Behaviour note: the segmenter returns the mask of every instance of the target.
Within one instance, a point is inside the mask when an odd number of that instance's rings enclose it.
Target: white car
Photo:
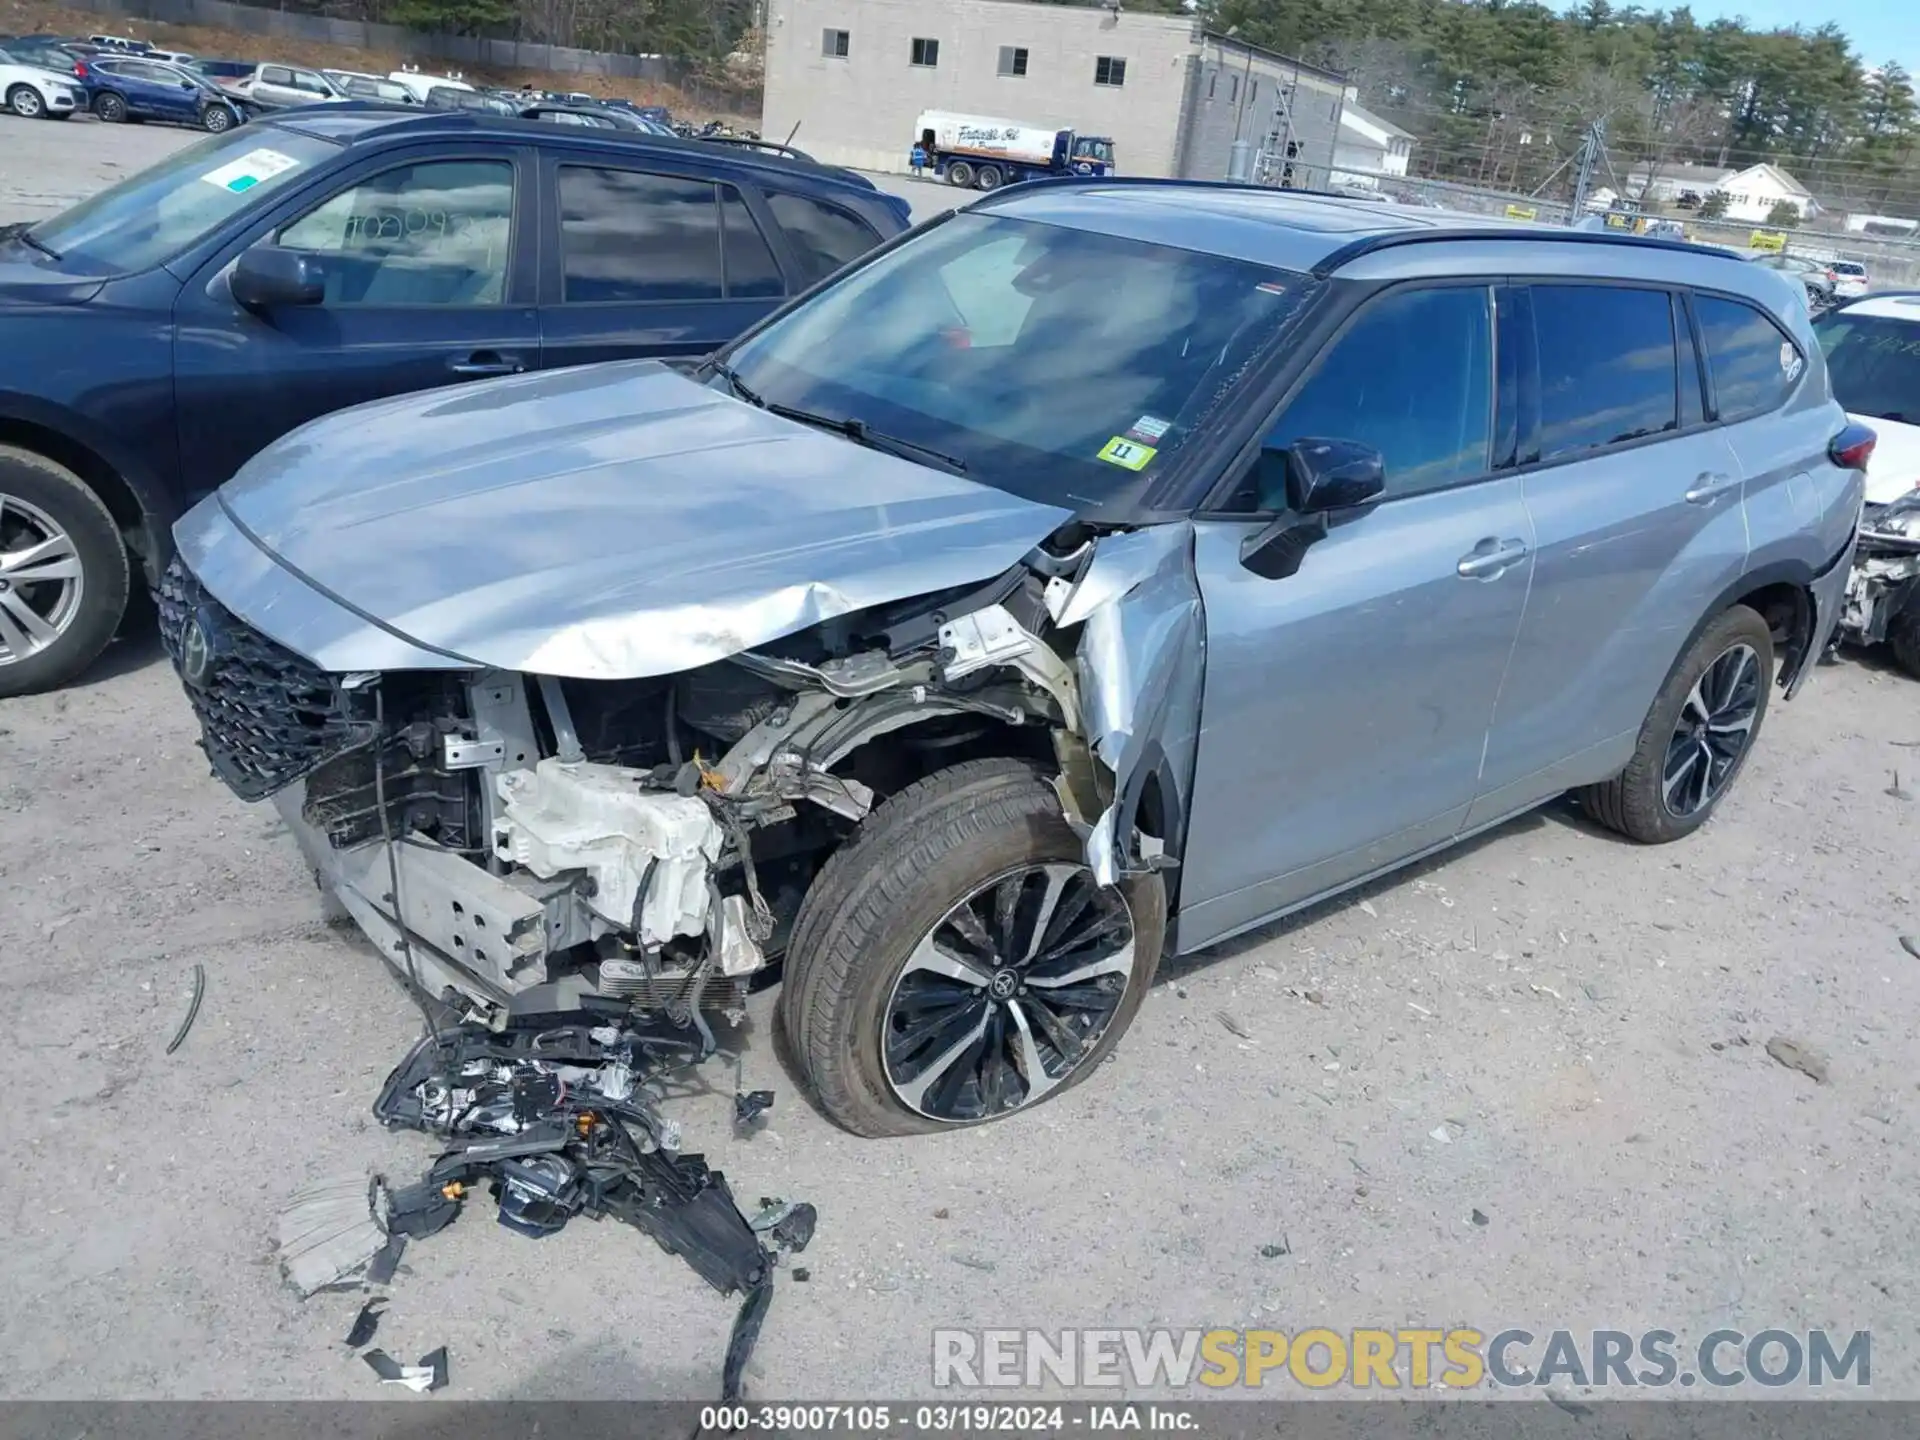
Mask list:
[[[1871,280],[1863,264],[1853,261],[1837,260],[1829,267],[1834,277],[1836,298],[1843,301],[1865,297],[1871,290]]]
[[[416,102],[424,104],[430,91],[435,88],[447,88],[470,92],[476,88],[459,77],[430,75],[415,71],[402,70],[390,72],[387,79],[394,84],[401,86]]]
[[[0,100],[12,114],[28,119],[43,118],[65,119],[84,106],[83,97],[71,77],[17,60],[0,48]]]

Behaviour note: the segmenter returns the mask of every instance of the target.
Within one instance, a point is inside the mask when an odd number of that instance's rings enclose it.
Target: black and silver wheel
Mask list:
[[[52,689],[72,678],[96,657],[112,637],[126,606],[130,577],[128,553],[110,513],[78,477],[45,457],[12,447],[0,446],[0,697]]]
[[[46,112],[46,101],[32,85],[22,83],[14,86],[7,92],[6,99],[7,108],[20,118],[33,119],[41,118]]]
[[[210,104],[202,111],[201,124],[204,129],[212,133],[223,133],[231,129],[235,122],[233,112],[223,104]]]
[[[979,167],[975,183],[980,191],[991,191],[997,189],[1002,183],[1004,178],[1003,173],[998,166],[989,164]]]
[[[974,168],[968,161],[954,161],[948,167],[946,174],[949,183],[958,188],[970,188],[975,178]]]
[[[1920,680],[1920,612],[1910,608],[1906,613],[1896,618],[1887,629],[1887,642],[1896,663],[1909,677]]]
[[[1757,739],[1770,695],[1775,665],[1768,622],[1750,608],[1736,605],[1710,623],[1676,664],[1644,722],[1633,757],[1619,777],[1581,792],[1582,806],[1599,822],[1645,844],[1679,839],[1702,825],[1730,789]]]
[[[116,93],[108,91],[95,96],[92,108],[97,118],[103,122],[110,123],[124,122],[128,117],[128,109],[125,99]]]
[[[1036,1105],[1084,1079],[1117,1042],[1139,1008],[1158,963],[1165,924],[1165,894],[1157,876],[1103,889],[1081,861],[1082,844],[1062,818],[1057,796],[1031,765],[1010,759],[962,764],[913,785],[881,805],[824,868],[805,900],[789,949],[781,1015],[791,1045],[829,1117],[858,1135],[897,1135],[981,1123]]]

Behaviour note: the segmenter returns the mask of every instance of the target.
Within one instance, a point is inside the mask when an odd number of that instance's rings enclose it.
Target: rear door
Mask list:
[[[620,154],[566,149],[543,156],[544,236],[540,284],[541,363],[555,367],[626,358],[692,359],[705,355],[761,318],[788,293],[788,281],[767,237],[770,225],[757,197],[726,181]]]
[[[308,420],[362,401],[537,368],[540,356],[531,235],[535,162],[530,150],[479,138],[460,144],[385,152],[345,170],[323,198],[307,196],[284,203],[199,271],[185,286],[176,310],[176,395],[183,471],[196,491],[216,487],[261,447]],[[248,245],[269,242],[316,256],[327,279],[322,303],[255,314],[236,304],[227,283],[232,263]]]
[[[1490,731],[1482,786],[1468,826],[1487,823],[1574,785],[1603,779],[1624,765],[1660,684],[1711,601],[1742,574],[1748,553],[1739,461],[1706,413],[1702,373],[1683,296],[1655,286],[1554,280],[1513,287],[1516,310],[1533,318],[1520,332],[1535,342],[1521,369],[1522,487],[1538,545],[1530,599]]]

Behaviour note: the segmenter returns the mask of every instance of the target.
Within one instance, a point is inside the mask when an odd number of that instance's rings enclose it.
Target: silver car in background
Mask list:
[[[313,422],[270,447],[178,524],[161,625],[218,774],[245,799],[273,797],[330,895],[419,987],[477,1014],[634,1006],[698,1027],[781,964],[781,1026],[826,1112],[866,1136],[978,1123],[1029,1107],[1090,1075],[1133,1018],[1164,954],[1199,951],[1574,791],[1593,820],[1645,843],[1680,839],[1715,812],[1751,754],[1775,686],[1793,696],[1834,627],[1856,538],[1869,435],[1839,409],[1794,286],[1772,271],[1683,243],[1470,222],[1430,211],[1223,186],[1137,181],[1017,186],[870,253],[687,374],[650,362],[550,371],[375,403]]]

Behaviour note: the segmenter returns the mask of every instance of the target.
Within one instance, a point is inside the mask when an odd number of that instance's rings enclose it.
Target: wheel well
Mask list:
[[[102,500],[132,551],[151,571],[153,551],[147,516],[137,497],[115,469],[91,449],[50,428],[19,420],[0,419],[0,443],[36,452],[74,472]]]
[[[1782,580],[1759,587],[1740,596],[1733,603],[1753,609],[1765,619],[1772,635],[1777,655],[1785,672],[1796,665],[1810,640],[1813,627],[1813,606],[1805,587]]]
[[[833,768],[870,787],[878,798],[885,798],[937,772],[968,761],[990,758],[1028,759],[1055,769],[1057,765],[1047,727],[1040,724],[1014,725],[986,716],[948,715],[878,735],[859,746]]]

